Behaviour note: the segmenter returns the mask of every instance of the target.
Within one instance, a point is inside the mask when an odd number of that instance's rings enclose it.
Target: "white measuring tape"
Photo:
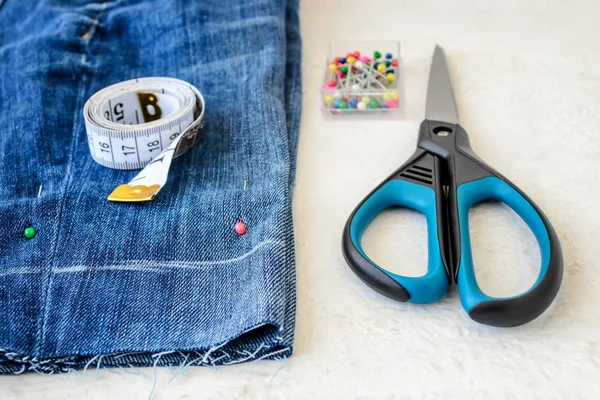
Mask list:
[[[204,112],[204,100],[200,92],[193,86],[184,81],[172,78],[153,77],[135,79],[115,84],[98,91],[86,103],[83,109],[90,152],[93,159],[105,167],[124,170],[143,169],[127,184],[118,186],[107,198],[112,201],[150,201],[166,183],[171,160],[192,148],[202,135]]]

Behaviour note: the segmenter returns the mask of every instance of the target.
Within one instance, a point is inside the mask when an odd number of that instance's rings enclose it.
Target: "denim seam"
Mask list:
[[[80,109],[87,82],[85,71],[82,71],[81,80],[78,86],[76,105],[73,118],[72,139],[70,145],[69,159],[67,163],[66,173],[60,193],[56,218],[57,225],[56,230],[51,242],[51,248],[49,254],[50,262],[44,277],[42,279],[42,291],[39,321],[38,322],[37,348],[34,353],[41,355],[43,351],[45,343],[45,331],[48,314],[48,299],[52,282],[55,258],[60,236],[62,215],[67,197],[66,195],[71,181],[71,172],[76,145],[78,141],[78,133],[80,125]],[[89,29],[80,37],[84,42],[80,66],[86,67],[89,44],[95,33],[100,18],[107,9],[109,2],[107,1],[102,4],[102,7],[92,21]]]
[[[293,231],[293,195],[295,183],[297,142],[293,143],[291,133],[294,129],[299,130],[299,120],[290,119],[289,111],[293,105],[288,103],[290,96],[301,95],[302,91],[301,86],[301,75],[295,77],[295,73],[301,74],[301,59],[295,60],[288,59],[290,46],[292,46],[290,38],[290,28],[288,12],[294,13],[298,18],[298,11],[288,3],[285,10],[286,16],[285,39],[286,47],[282,50],[285,57],[284,65],[285,65],[287,79],[299,79],[299,84],[291,88],[287,85],[285,86],[286,92],[284,93],[283,106],[287,111],[286,115],[287,147],[288,186],[286,191],[286,195],[289,200],[287,204],[289,219],[289,223]],[[296,301],[297,286],[296,281],[295,244],[295,235],[291,235],[287,240],[286,264],[291,266],[288,276],[289,286],[286,286],[286,291],[292,291],[285,296],[292,296],[292,301],[287,303],[284,312],[284,325],[291,325],[282,329],[283,336],[281,341],[290,343],[290,349],[292,348],[293,338],[295,329]],[[295,89],[296,93],[289,93],[290,89]],[[302,101],[297,107],[302,108]],[[298,30],[298,40],[300,40],[300,35]],[[290,120],[295,126],[290,125]]]

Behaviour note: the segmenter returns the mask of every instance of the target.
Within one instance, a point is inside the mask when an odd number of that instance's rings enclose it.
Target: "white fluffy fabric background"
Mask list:
[[[322,399],[472,399],[495,398],[526,399],[600,399],[600,137],[600,4],[597,0],[565,1],[430,1],[304,0],[301,6],[304,87],[303,114],[294,205],[297,261],[298,297],[295,354],[286,362],[265,362],[218,368],[192,368],[171,382],[169,369],[159,369],[155,399]],[[489,328],[472,322],[461,307],[455,286],[446,298],[434,305],[420,306],[392,302],[367,288],[347,267],[340,252],[341,231],[348,215],[363,196],[414,152],[419,121],[423,118],[429,60],[436,42],[446,48],[462,120],[477,154],[504,174],[535,200],[552,222],[560,238],[564,254],[565,271],[562,289],[552,309],[533,323],[514,329]],[[327,43],[334,40],[401,40],[405,85],[403,102],[406,120],[327,120],[319,113],[319,89]],[[471,222],[477,276],[483,289],[492,295],[514,295],[527,289],[535,281],[541,261],[535,240],[524,223],[508,208],[485,204],[472,211]],[[0,397],[4,399],[40,398],[49,399],[146,399],[153,383],[152,369],[143,369],[146,377],[105,372],[44,377],[32,374],[0,377]],[[394,270],[416,275],[426,266],[426,232],[422,215],[395,210],[376,220],[365,236],[365,248],[376,260]]]

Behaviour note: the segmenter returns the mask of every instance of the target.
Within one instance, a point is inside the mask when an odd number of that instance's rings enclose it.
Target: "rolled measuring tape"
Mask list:
[[[151,201],[161,188],[166,184],[172,159],[184,153],[194,146],[201,136],[204,122],[204,100],[200,92],[192,85],[179,79],[158,77],[149,77],[130,80],[111,85],[95,93],[86,103],[83,110],[90,152],[93,159],[98,163],[109,168],[124,170],[143,169],[127,184],[120,185],[108,196],[108,200],[123,202]]]

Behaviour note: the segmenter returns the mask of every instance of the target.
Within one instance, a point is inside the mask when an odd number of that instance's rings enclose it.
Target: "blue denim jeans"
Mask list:
[[[300,110],[300,38],[296,0],[112,0],[3,0],[0,15],[0,374],[27,372],[52,373],[87,367],[190,365],[215,365],[287,357],[292,351],[295,309],[295,275],[291,200]],[[119,81],[146,76],[176,77],[194,85],[205,95],[206,107],[204,137],[195,148],[173,161],[167,186],[149,203],[111,203],[105,197],[117,185],[129,181],[136,172],[112,170],[98,165],[89,155],[82,110],[85,101],[98,90]],[[233,226],[242,217],[249,231],[238,237]],[[27,240],[22,232],[30,225],[38,231],[35,237]]]

